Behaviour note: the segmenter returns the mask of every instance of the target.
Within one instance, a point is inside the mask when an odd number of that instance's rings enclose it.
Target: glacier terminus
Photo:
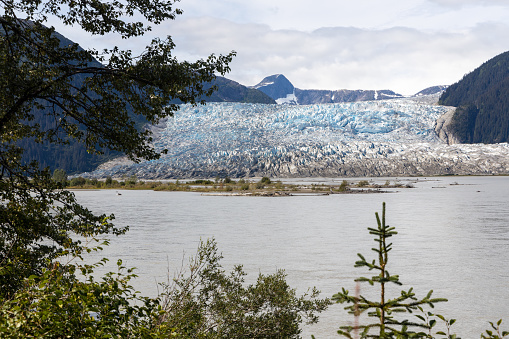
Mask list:
[[[507,143],[497,144],[451,144],[439,137],[442,124],[437,125],[437,120],[450,114],[454,108],[430,104],[414,98],[398,98],[398,99],[327,104],[301,105],[250,104],[240,103],[209,103],[197,106],[183,105],[174,116],[163,121],[157,126],[148,126],[154,133],[153,147],[159,150],[167,149],[168,153],[156,160],[133,163],[121,158],[109,162],[83,176],[101,178],[108,176],[116,177],[136,175],[140,179],[209,178],[229,176],[233,178],[266,176],[274,178],[313,177],[420,176],[456,174],[468,175],[507,174],[509,170],[509,147]]]

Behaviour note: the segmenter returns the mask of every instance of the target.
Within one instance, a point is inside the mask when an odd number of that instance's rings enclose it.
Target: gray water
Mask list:
[[[115,261],[120,257],[128,267],[137,267],[138,278],[133,285],[145,295],[155,296],[158,292],[157,283],[165,280],[182,266],[183,257],[189,257],[195,253],[201,239],[215,238],[224,257],[223,265],[228,270],[235,264],[243,264],[249,280],[253,283],[259,273],[270,274],[281,268],[288,274],[287,281],[301,294],[314,285],[322,291],[322,297],[330,297],[344,287],[353,292],[355,288],[354,278],[369,275],[365,270],[353,267],[357,252],[374,259],[372,236],[368,234],[366,227],[376,227],[374,212],[381,212],[382,202],[387,202],[387,223],[395,227],[399,234],[393,238],[394,250],[390,253],[389,272],[400,275],[404,290],[413,287],[418,297],[424,297],[431,288],[435,296],[448,298],[449,302],[438,305],[436,311],[457,321],[452,330],[463,338],[477,338],[489,326],[488,322],[504,318],[509,325],[509,217],[509,177],[446,177],[439,178],[400,179],[413,181],[415,187],[388,194],[372,194],[280,197],[232,197],[202,196],[196,193],[139,191],[122,191],[120,196],[111,190],[77,191],[78,200],[95,212],[115,213],[117,226],[130,225],[130,230],[126,235],[112,239],[111,245],[99,254]],[[336,303],[321,318],[320,323],[306,328],[303,337],[308,338],[313,334],[320,338],[337,337],[336,330],[341,325],[351,324],[352,318]],[[370,285],[361,285],[361,294],[373,295]]]

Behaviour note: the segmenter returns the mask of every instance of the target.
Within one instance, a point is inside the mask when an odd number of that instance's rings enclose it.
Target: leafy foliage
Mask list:
[[[486,62],[472,72],[464,76],[462,80],[452,85],[444,92],[439,101],[440,104],[459,107],[455,111],[452,121],[452,129],[455,135],[463,143],[496,143],[509,141],[509,52],[505,52]]]
[[[34,274],[40,274],[49,262],[61,255],[70,253],[79,257],[88,244],[77,238],[76,234],[90,241],[99,240],[98,236],[102,234],[123,234],[128,228],[118,229],[110,222],[114,216],[96,215],[78,204],[71,192],[58,190],[61,184],[54,181],[47,170],[38,170],[36,165],[26,166],[21,166],[12,155],[17,153],[0,153],[0,161],[4,175],[0,181],[0,198],[7,203],[0,205],[0,297],[8,297],[19,288],[21,279]],[[31,180],[25,175],[30,172]]]
[[[0,338],[61,338],[65,337],[76,338],[166,338],[170,337],[183,338],[298,338],[301,323],[305,319],[310,323],[317,323],[319,313],[325,310],[330,303],[328,299],[317,299],[318,293],[314,288],[310,295],[296,296],[295,291],[287,285],[283,270],[271,275],[260,275],[255,284],[244,286],[245,274],[239,265],[229,274],[225,273],[220,264],[221,257],[217,252],[217,245],[213,239],[200,245],[196,258],[190,262],[188,276],[182,270],[172,284],[167,284],[161,297],[154,299],[140,296],[129,283],[136,277],[132,270],[125,267],[117,260],[118,271],[108,273],[98,281],[93,277],[94,269],[103,264],[107,259],[93,265],[75,264],[61,265],[57,263],[44,270],[40,276],[33,276],[23,279],[21,288],[9,299],[0,301]]]
[[[260,183],[265,184],[271,184],[271,182],[270,178],[266,177],[262,177],[260,181]]]
[[[354,333],[361,331],[360,338],[424,338],[431,337],[430,333],[419,331],[417,332],[413,329],[431,329],[437,321],[433,319],[427,319],[420,315],[416,316],[420,321],[412,321],[407,319],[401,320],[399,315],[406,313],[412,313],[416,311],[422,311],[422,307],[427,305],[433,308],[435,303],[447,301],[443,298],[432,298],[433,291],[429,291],[425,298],[418,299],[412,289],[402,290],[400,296],[389,298],[386,292],[386,288],[388,284],[402,285],[398,275],[391,275],[388,270],[389,254],[392,248],[392,243],[388,243],[388,239],[397,234],[394,227],[386,226],[385,208],[384,202],[381,219],[376,212],[377,228],[368,228],[370,234],[374,235],[377,246],[371,249],[376,253],[376,258],[369,262],[362,254],[358,254],[359,260],[355,263],[355,267],[364,267],[379,273],[371,277],[361,277],[356,279],[357,282],[367,282],[372,286],[376,284],[380,287],[380,300],[372,301],[363,296],[351,296],[346,288],[334,295],[332,299],[339,303],[352,304],[344,308],[356,317],[367,311],[368,316],[376,319],[377,321],[366,325],[346,326],[341,326],[338,333],[348,338],[353,338]],[[428,312],[428,316],[434,315]],[[372,330],[379,333],[374,334]],[[443,320],[448,322],[440,315]]]
[[[260,274],[255,284],[245,286],[245,274],[241,266],[235,266],[228,275],[219,263],[222,258],[213,239],[202,243],[195,258],[191,262],[188,272],[180,272],[173,282],[164,286],[162,306],[165,312],[159,320],[175,331],[175,335],[197,338],[267,338],[271,337],[286,338],[298,338],[301,330],[299,325],[305,320],[309,323],[315,323],[319,320],[317,314],[326,310],[330,303],[329,299],[318,299],[319,292],[313,288],[309,294],[297,297],[295,291],[286,283],[284,271],[280,270],[271,275]]]
[[[136,276],[118,261],[118,273],[107,273],[100,281],[95,281],[92,275],[95,265],[77,266],[73,265],[61,266],[56,264],[50,269],[45,270],[40,276],[31,276],[23,280],[23,287],[15,293],[13,297],[0,303],[0,337],[5,338],[109,338],[113,337],[124,338],[161,338],[166,336],[172,331],[156,324],[160,309],[158,300],[139,296],[129,283]],[[83,274],[80,280],[75,277],[75,273]]]
[[[67,175],[65,170],[61,169],[55,169],[53,173],[52,179],[56,182],[62,185],[65,185],[67,181]]]
[[[485,334],[481,334],[481,338],[484,339],[501,339],[507,337],[509,337],[509,331],[502,331],[501,333],[500,326],[502,322],[502,319],[499,319],[496,324],[492,322],[489,322],[491,327],[492,328],[488,330],[487,329]]]
[[[149,24],[157,24],[164,20],[175,18],[181,11],[173,8],[174,1],[148,1],[130,0],[118,2],[52,0],[48,1],[18,0],[1,1],[0,34],[0,156],[0,249],[0,297],[10,297],[20,288],[23,277],[42,274],[48,263],[65,253],[80,257],[91,241],[99,240],[102,234],[123,234],[128,228],[119,229],[111,223],[113,216],[95,215],[77,203],[72,192],[60,191],[61,185],[53,180],[50,171],[42,168],[38,162],[25,157],[23,146],[28,142],[66,146],[72,140],[83,143],[88,152],[101,154],[104,149],[124,153],[133,160],[158,158],[160,152],[150,147],[151,131],[139,129],[139,121],[156,123],[162,118],[170,116],[178,107],[173,101],[197,103],[196,97],[213,93],[214,88],[205,88],[203,84],[213,80],[216,73],[225,74],[234,54],[215,56],[193,62],[180,62],[172,55],[173,43],[170,37],[152,40],[141,55],[133,56],[131,51],[114,47],[105,51],[84,50],[74,43],[62,39],[46,23],[57,18],[67,25],[78,25],[90,34],[113,34],[121,38],[139,36],[150,30]]]

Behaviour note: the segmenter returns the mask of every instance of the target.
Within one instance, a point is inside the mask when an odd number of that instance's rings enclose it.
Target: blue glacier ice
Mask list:
[[[117,162],[102,167],[89,175],[98,177],[135,174],[141,178],[213,177],[217,175],[227,175],[240,177],[268,175],[274,177],[311,176],[414,175],[446,174],[452,171],[489,172],[492,165],[482,168],[474,164],[464,165],[470,159],[477,159],[478,154],[491,154],[497,159],[506,155],[507,145],[488,147],[465,145],[447,145],[438,138],[435,131],[436,120],[452,108],[436,105],[428,105],[405,99],[301,106],[233,103],[210,103],[198,106],[182,105],[172,118],[168,118],[159,125],[150,127],[154,133],[153,146],[159,150],[168,149],[168,153],[157,160],[142,162],[138,164]],[[502,162],[497,170],[506,171],[506,165]]]

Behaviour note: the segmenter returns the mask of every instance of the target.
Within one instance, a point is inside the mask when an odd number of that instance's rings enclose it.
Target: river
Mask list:
[[[438,305],[436,312],[458,320],[453,329],[461,338],[477,338],[489,326],[488,322],[505,317],[506,330],[509,326],[509,177],[441,177],[436,178],[399,178],[402,183],[412,182],[414,188],[399,189],[387,194],[349,194],[321,196],[266,197],[203,196],[198,193],[123,190],[119,196],[114,190],[75,191],[78,200],[95,212],[115,213],[117,226],[130,225],[130,230],[126,235],[111,239],[111,244],[98,255],[108,257],[113,262],[120,258],[129,267],[136,267],[138,276],[133,285],[145,295],[157,296],[157,282],[166,281],[167,276],[181,267],[183,258],[194,255],[201,239],[214,237],[223,256],[224,268],[229,269],[235,264],[243,264],[249,281],[254,282],[259,272],[269,274],[281,268],[288,274],[287,281],[301,294],[314,285],[322,292],[321,297],[330,297],[344,287],[353,292],[355,288],[354,278],[370,274],[363,269],[353,267],[359,252],[369,259],[375,259],[373,239],[366,227],[376,227],[375,212],[381,212],[383,202],[387,202],[387,223],[395,227],[399,234],[393,237],[393,249],[390,253],[389,272],[399,274],[404,290],[413,287],[418,297],[424,297],[431,288],[435,296],[448,298],[449,302]],[[308,338],[314,333],[318,339],[334,337],[338,326],[352,324],[352,319],[340,304],[333,304],[322,317],[319,324],[305,328],[303,337]],[[360,294],[372,294],[372,287],[363,283]],[[343,179],[307,179],[314,182],[329,182]],[[373,179],[383,184],[386,178]]]

